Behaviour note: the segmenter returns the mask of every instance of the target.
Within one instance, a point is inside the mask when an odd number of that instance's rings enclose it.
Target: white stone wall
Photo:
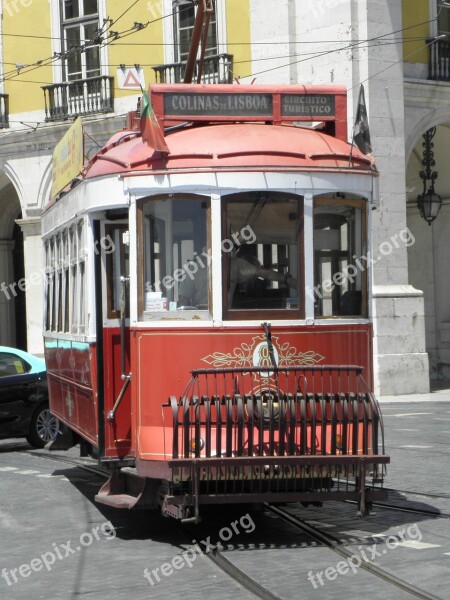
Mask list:
[[[372,215],[372,232],[373,254],[376,260],[371,273],[375,291],[373,299],[374,328],[375,332],[374,356],[377,392],[385,394],[427,392],[429,387],[428,359],[425,349],[424,305],[422,292],[409,285],[408,268],[408,246],[400,244],[387,253],[379,252],[406,228],[404,80],[401,44],[366,44],[364,40],[376,38],[402,29],[402,0],[325,0],[313,3],[298,0],[287,4],[291,15],[295,13],[296,27],[285,33],[297,56],[292,58],[289,72],[279,70],[277,75],[284,74],[286,81],[309,84],[344,84],[350,92],[348,100],[349,141],[351,137],[360,83],[364,84],[374,154],[381,174],[379,183],[380,195],[379,208]],[[275,39],[281,39],[285,14],[277,6],[277,16],[274,20]],[[258,26],[263,26],[256,20],[252,34]],[[268,82],[276,82],[268,77]]]

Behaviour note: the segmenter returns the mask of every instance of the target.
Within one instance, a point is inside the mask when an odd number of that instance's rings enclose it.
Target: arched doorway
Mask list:
[[[26,294],[17,289],[15,283],[24,277],[24,257],[23,236],[20,228],[16,223],[16,219],[21,219],[21,207],[17,193],[9,179],[4,173],[0,173],[0,345],[12,346],[24,349],[27,347],[26,304]]]
[[[407,224],[414,237],[414,243],[408,248],[408,259],[409,281],[414,287],[423,291],[425,308],[425,328],[426,348],[429,358],[430,376],[431,380],[450,380],[450,214],[450,171],[447,166],[450,143],[450,123],[437,126],[435,135],[432,141],[435,164],[432,169],[438,173],[434,190],[442,197],[442,205],[436,220],[430,225],[421,217],[417,205],[417,195],[423,193],[423,183],[419,175],[423,167],[422,163],[424,148],[422,134],[417,140],[408,161],[407,170]]]

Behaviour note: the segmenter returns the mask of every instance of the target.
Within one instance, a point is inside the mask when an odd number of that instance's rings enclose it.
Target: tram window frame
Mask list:
[[[180,310],[178,303],[179,299],[178,292],[179,285],[182,281],[180,272],[186,263],[181,262],[181,256],[176,268],[172,268],[169,273],[161,272],[158,276],[159,278],[157,282],[155,273],[155,283],[150,284],[157,291],[165,291],[156,289],[156,283],[164,285],[164,280],[167,276],[172,280],[170,290],[175,289],[173,299],[167,298],[167,307],[160,310],[144,310],[145,304],[145,295],[148,290],[148,285],[151,280],[148,276],[149,267],[146,261],[145,249],[148,233],[145,228],[144,211],[146,205],[153,202],[164,201],[190,200],[200,203],[205,212],[205,233],[200,237],[204,238],[206,247],[211,249],[211,200],[210,196],[198,194],[175,194],[150,196],[142,199],[138,204],[137,217],[138,245],[137,253],[138,267],[138,317],[140,321],[148,322],[161,319],[168,320],[172,319],[189,321],[193,319],[212,320],[212,310],[211,265],[207,263],[207,308],[201,308],[185,310]],[[191,240],[194,252],[193,257],[197,252],[195,248],[195,240]],[[172,256],[171,261],[173,261],[173,253],[174,249],[172,244]],[[161,301],[166,299],[162,296]]]
[[[77,333],[78,329],[78,315],[76,314],[75,307],[77,302],[78,290],[78,270],[77,247],[77,224],[73,223],[69,228],[70,248],[70,316],[69,320],[70,322],[69,331],[72,333]]]
[[[113,243],[113,251],[106,253],[105,258],[106,282],[106,293],[107,315],[107,319],[116,319],[120,318],[120,276],[129,277],[129,246],[123,243],[123,236],[129,229],[128,223],[105,223],[105,239],[110,239]],[[128,297],[126,303],[126,318],[130,318]]]
[[[87,225],[84,219],[82,219],[77,222],[76,228],[77,234],[77,249],[78,275],[79,293],[76,297],[77,304],[76,308],[78,316],[78,334],[85,334],[86,330],[86,303],[87,299],[86,292],[86,280],[87,276],[86,269],[87,245],[86,244],[86,231]]]
[[[305,318],[305,300],[303,292],[304,286],[304,199],[303,195],[292,193],[273,191],[251,191],[222,196],[222,240],[233,239],[234,235],[250,226],[256,236],[257,256],[260,267],[264,270],[270,269],[275,272],[279,272],[272,265],[267,264],[273,252],[278,253],[278,247],[286,247],[293,244],[265,243],[258,242],[257,226],[251,222],[254,217],[250,212],[246,222],[230,229],[228,214],[228,208],[231,202],[249,202],[257,196],[272,199],[296,201],[296,209],[288,213],[288,219],[297,223],[296,241],[297,249],[291,256],[287,255],[284,260],[297,264],[297,273],[286,271],[286,282],[291,276],[297,280],[297,296],[291,297],[285,296],[292,288],[284,291],[285,282],[277,282],[268,278],[254,277],[255,280],[262,279],[262,285],[273,290],[280,290],[280,296],[271,300],[267,298],[267,303],[286,303],[284,307],[233,308],[229,306],[229,286],[232,251],[225,251],[222,242],[222,286],[223,320],[254,320],[269,319],[288,320]],[[281,267],[287,267],[290,265],[286,264]],[[288,303],[292,299],[292,306]],[[278,246],[275,251],[274,246]]]
[[[45,277],[45,331],[50,331],[51,329],[52,308],[53,300],[53,281],[54,275],[52,265],[52,261],[53,257],[52,252],[52,240],[47,240],[45,243],[45,256],[46,260]]]
[[[314,280],[314,318],[319,319],[341,319],[350,318],[368,319],[368,267],[367,260],[363,269],[359,267],[363,256],[367,256],[368,241],[367,236],[367,200],[352,194],[339,193],[318,195],[314,198],[313,219],[313,258]],[[341,225],[344,225],[343,209],[353,209],[355,213],[355,223],[351,229],[347,226],[345,243],[347,248],[338,249],[316,248],[319,237],[315,232],[320,230],[316,227],[318,212],[315,211],[319,206],[322,210],[327,207],[334,208],[336,212],[321,212],[322,216],[331,215],[335,217],[334,224],[339,225],[337,216],[341,216]],[[345,277],[345,267],[338,269],[337,264],[346,260],[347,268],[352,265],[357,269],[356,277]],[[322,259],[327,259],[331,265],[329,277],[323,279],[320,275],[320,266],[324,264]],[[336,241],[342,245],[344,232],[336,226]],[[331,314],[324,314],[324,300],[331,303]],[[355,238],[358,227],[360,232],[360,240]],[[352,310],[359,302],[360,310]],[[335,208],[341,209],[339,215]],[[328,231],[323,226],[321,231]],[[334,219],[329,219],[330,225]],[[342,273],[340,278],[335,277]],[[327,286],[322,285],[327,281]],[[355,262],[359,261],[358,267]]]
[[[45,241],[45,288],[44,329],[46,333],[76,335],[84,335],[87,330],[86,317],[87,313],[86,274],[87,249],[85,244],[86,226],[84,218],[66,226]]]

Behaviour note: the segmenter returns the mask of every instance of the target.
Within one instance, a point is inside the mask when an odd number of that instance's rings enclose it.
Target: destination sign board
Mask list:
[[[174,92],[164,94],[164,110],[166,116],[180,116],[184,115],[195,116],[254,116],[270,117],[273,113],[273,107],[272,94],[250,93],[180,93]]]
[[[211,93],[207,92],[197,93],[169,92],[164,95],[164,111],[166,116],[171,117],[187,116],[224,117],[273,117],[273,96],[269,93]],[[335,116],[335,96],[331,94],[281,94],[281,117],[291,117],[330,118]]]
[[[330,94],[281,94],[281,115],[285,117],[311,117],[322,118],[335,116],[335,96]]]

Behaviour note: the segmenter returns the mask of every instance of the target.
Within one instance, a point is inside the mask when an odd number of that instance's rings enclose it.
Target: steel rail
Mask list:
[[[450,494],[438,494],[423,492],[419,492],[410,490],[406,490],[383,487],[385,488],[382,488],[389,492],[396,492],[401,494],[414,495],[426,497],[435,498],[450,499]]]
[[[383,508],[416,514],[437,518],[450,519],[450,514],[446,513],[440,513],[435,511],[415,508],[411,507],[406,507],[399,505],[385,503],[379,502],[373,502],[372,505],[374,507]],[[345,500],[346,503],[353,504],[357,504],[357,502],[352,500]]]
[[[330,548],[332,551],[346,559],[351,559],[355,554],[340,546],[337,539],[324,533],[311,525],[301,520],[277,507],[265,504],[265,508],[277,516],[281,519],[299,529],[310,536],[314,540]],[[430,593],[417,587],[373,564],[360,562],[359,568],[366,570],[379,578],[392,584],[393,585],[422,600],[444,600],[443,598]]]
[[[31,455],[37,457],[55,461],[67,463],[80,468],[81,469],[101,476],[107,478],[111,477],[111,471],[98,466],[90,465],[78,460],[64,457],[46,454],[40,452],[34,451],[29,451],[26,455]]]
[[[281,598],[262,586],[249,576],[237,567],[230,561],[215,547],[214,551],[204,553],[214,564],[234,580],[256,596],[262,600],[282,600]],[[186,526],[178,522],[173,521],[177,528],[188,538],[191,540],[196,537],[190,533]]]

